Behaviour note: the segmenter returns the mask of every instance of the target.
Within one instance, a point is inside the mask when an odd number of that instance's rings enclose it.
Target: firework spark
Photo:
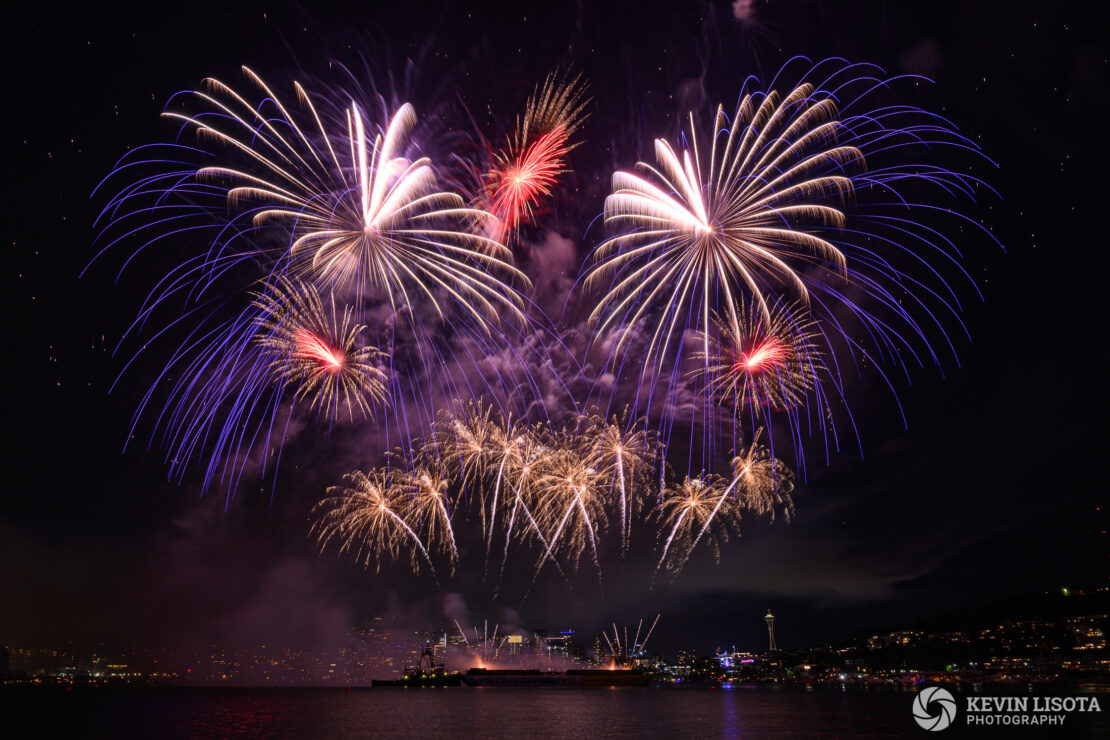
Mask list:
[[[410,475],[396,473],[402,480],[403,495],[410,497],[407,512],[417,525],[414,529],[426,531],[429,549],[437,548],[448,555],[453,566],[458,561],[458,551],[448,505],[448,492],[449,480],[444,474],[440,466],[432,464],[419,465]]]
[[[941,362],[931,345],[937,334],[954,350],[941,316],[959,317],[960,305],[955,293],[922,255],[934,255],[960,266],[954,245],[932,227],[920,226],[904,213],[943,211],[965,222],[954,210],[910,202],[900,191],[910,181],[938,187],[948,195],[973,197],[981,180],[906,158],[906,153],[923,146],[948,146],[978,155],[979,149],[941,117],[912,106],[869,107],[878,87],[872,68],[843,64],[820,81],[805,81],[786,92],[745,92],[731,117],[719,106],[708,127],[699,126],[692,113],[680,147],[660,138],[655,141],[655,164],[639,162],[637,172],[616,171],[603,214],[612,234],[597,247],[584,266],[583,289],[596,295],[589,318],[594,340],[613,370],[635,365],[647,396],[677,397],[688,375],[707,376],[692,423],[704,426],[706,466],[712,465],[715,416],[709,399],[715,394],[775,410],[786,410],[796,446],[807,425],[834,439],[830,394],[843,395],[838,374],[832,372],[822,388],[821,371],[836,346],[873,367],[888,359],[909,373],[908,363]],[[699,336],[701,370],[689,373],[689,331]],[[931,286],[903,270],[905,264],[925,265],[940,285]],[[815,80],[824,63],[806,73]],[[851,332],[848,317],[863,331]]]
[[[622,554],[627,551],[631,534],[631,523],[639,508],[639,498],[634,494],[643,482],[642,475],[648,470],[651,459],[658,450],[654,435],[644,429],[647,425],[647,419],[641,420],[631,427],[614,417],[609,421],[596,420],[591,431],[595,440],[594,445],[598,468],[614,482],[619,502]]]
[[[597,469],[588,455],[581,454],[581,450],[568,446],[553,452],[549,457],[536,483],[538,496],[542,502],[541,525],[551,534],[548,538],[551,546],[544,554],[537,568],[537,573],[549,558],[558,553],[564,555],[572,568],[577,568],[582,553],[589,549],[600,580],[601,566],[598,550],[598,536],[607,524],[605,509],[605,491]]]
[[[539,511],[542,502],[537,493],[535,483],[547,460],[552,449],[540,440],[539,430],[532,430],[521,435],[513,446],[512,453],[507,459],[507,475],[512,482],[513,498],[506,526],[504,548],[500,573],[502,577],[509,557],[509,549],[515,533],[519,535],[524,544],[535,538],[547,554],[552,549],[532,511]],[[521,529],[514,529],[518,516],[522,517]]]
[[[436,426],[435,434],[425,449],[425,454],[442,458],[447,465],[457,471],[464,485],[472,482],[480,484],[496,454],[492,444],[496,423],[492,417],[492,407],[479,401],[466,404],[460,413],[445,412]],[[478,489],[482,497],[482,507],[484,510],[484,490],[479,484]],[[485,517],[483,517],[483,532],[485,532]]]

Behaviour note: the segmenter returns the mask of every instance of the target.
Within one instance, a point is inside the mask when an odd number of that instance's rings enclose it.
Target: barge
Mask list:
[[[619,687],[646,686],[650,680],[649,674],[633,669],[575,669],[559,672],[534,669],[508,670],[473,668],[462,676],[462,681],[469,686],[480,687],[567,687],[574,688],[597,687]]]

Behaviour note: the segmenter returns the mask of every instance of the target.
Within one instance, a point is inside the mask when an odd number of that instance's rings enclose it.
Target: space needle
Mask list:
[[[769,651],[773,652],[777,650],[774,635],[774,627],[775,617],[769,609],[764,618],[764,620],[767,626],[769,635]]]

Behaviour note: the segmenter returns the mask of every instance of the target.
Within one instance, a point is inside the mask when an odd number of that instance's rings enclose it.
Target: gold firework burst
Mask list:
[[[315,535],[322,552],[331,544],[337,544],[340,554],[350,553],[367,568],[373,563],[375,571],[380,571],[383,561],[408,557],[414,570],[419,571],[421,556],[434,576],[435,571],[425,546],[404,516],[409,505],[407,481],[398,482],[388,471],[372,470],[367,473],[356,471],[344,476],[344,485],[329,487],[327,496],[313,508],[313,515],[317,517],[310,531]]]

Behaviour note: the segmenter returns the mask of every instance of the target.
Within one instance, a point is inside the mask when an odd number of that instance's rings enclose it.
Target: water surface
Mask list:
[[[709,738],[862,737],[1013,737],[1013,728],[951,728],[941,733],[927,733],[917,727],[911,716],[912,692],[827,688],[689,689],[657,688],[583,689],[463,688],[429,689],[283,689],[119,688],[64,691],[52,689],[0,689],[0,715],[6,728],[28,728],[9,737],[94,736],[164,738],[284,737],[295,738],[459,737],[470,738],[642,738],[646,737]],[[1100,716],[1070,717],[1065,728],[1029,730],[1020,734],[1031,737],[1110,737],[1110,722],[1104,721],[1110,708],[1110,695]]]

